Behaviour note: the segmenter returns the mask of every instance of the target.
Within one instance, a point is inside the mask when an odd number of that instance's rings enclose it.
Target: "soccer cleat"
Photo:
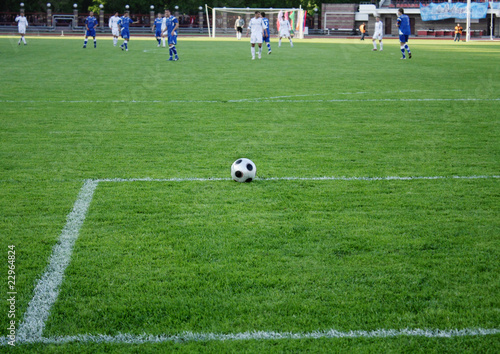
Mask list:
[[[84,44],[83,48],[85,49],[86,47]]]
[[[272,53],[271,49],[270,52],[269,50],[267,54],[270,55]]]
[[[373,48],[372,51],[377,51],[377,49],[375,48]]]
[[[157,47],[160,47],[160,44],[158,44]]]
[[[171,57],[169,57],[168,61],[173,61],[173,58]]]
[[[412,57],[412,55],[410,51],[408,54],[408,58],[411,59]]]
[[[128,47],[127,49],[124,50],[128,52]]]
[[[407,57],[403,57],[399,59],[404,60],[407,59],[405,58]]]
[[[174,59],[174,61],[178,61],[179,59],[180,58],[176,55]]]
[[[255,57],[252,57],[252,60],[255,60]]]

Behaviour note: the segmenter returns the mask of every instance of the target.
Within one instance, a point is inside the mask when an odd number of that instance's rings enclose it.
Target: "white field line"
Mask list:
[[[212,341],[262,339],[340,338],[381,337],[408,336],[443,337],[488,335],[500,333],[500,329],[486,329],[476,328],[456,330],[422,329],[405,329],[401,330],[387,329],[381,329],[373,331],[356,331],[343,332],[335,330],[321,331],[306,333],[285,333],[260,331],[231,334],[199,333],[186,332],[174,336],[164,335],[157,336],[145,335],[119,334],[115,336],[103,335],[82,335],[46,338],[42,336],[46,321],[50,313],[50,309],[57,299],[65,270],[70,263],[73,247],[77,239],[93,197],[95,190],[100,182],[175,182],[198,181],[228,181],[230,178],[174,178],[164,179],[142,178],[124,179],[117,178],[111,179],[86,180],[80,191],[72,211],[67,215],[67,222],[62,231],[58,242],[53,248],[46,271],[38,282],[34,290],[34,295],[28,306],[24,318],[18,329],[16,343],[53,343],[58,344],[72,342],[100,342],[135,343],[177,341]],[[458,179],[485,179],[500,178],[498,175],[479,175],[477,176],[432,176],[400,177],[396,176],[382,177],[282,177],[265,178],[260,180],[320,180],[363,181],[416,180]],[[7,345],[10,340],[8,337],[0,337],[0,345]]]
[[[68,215],[66,224],[63,229],[57,243],[53,248],[46,271],[38,282],[34,290],[34,295],[28,306],[24,316],[24,320],[20,323],[17,335],[17,340],[23,342],[40,341],[51,308],[57,299],[60,286],[63,280],[65,270],[70,262],[74,244],[79,234],[80,229],[84,222],[88,208],[93,198],[93,194],[99,182],[87,180],[82,187],[72,210]]]
[[[227,341],[257,340],[314,339],[329,338],[333,339],[338,338],[384,338],[405,336],[410,337],[445,338],[472,336],[483,336],[499,334],[500,329],[470,328],[463,329],[451,329],[447,330],[435,329],[380,329],[369,331],[362,330],[340,331],[334,329],[304,333],[264,331],[222,334],[218,333],[201,333],[185,332],[175,335],[150,335],[144,334],[140,335],[121,333],[114,335],[107,335],[101,334],[95,335],[87,334],[68,336],[41,337],[34,341],[17,341],[17,343],[30,342],[28,343],[62,344],[74,342],[83,343],[115,343],[136,344],[151,343],[174,342],[190,342]],[[6,336],[0,339],[0,345],[7,345]]]
[[[471,176],[398,176],[376,177],[336,177],[332,176],[314,177],[267,177],[255,178],[254,181],[278,181],[283,180],[288,181],[319,181],[323,180],[328,181],[389,181],[428,180],[451,179],[496,179],[500,178],[500,175],[473,175]],[[101,179],[93,180],[96,182],[184,182],[197,181],[201,182],[216,181],[230,181],[232,178],[153,178],[149,178],[131,178],[127,179],[123,178]]]
[[[500,98],[493,98],[489,99],[485,98],[394,98],[354,99],[293,99],[271,98],[256,98],[254,99],[222,100],[0,100],[0,103],[23,103],[27,104],[31,103],[35,104],[39,103],[48,104],[76,104],[99,103],[141,104],[153,104],[157,103],[166,104],[174,104],[178,103],[185,104],[199,103],[203,104],[214,103],[275,103],[339,103],[350,102],[354,103],[389,102],[488,102],[486,101],[496,102],[500,101]]]

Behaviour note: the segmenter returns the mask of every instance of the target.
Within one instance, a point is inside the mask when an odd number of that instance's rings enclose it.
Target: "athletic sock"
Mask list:
[[[84,41],[84,47],[86,47],[88,41],[86,38]]]
[[[293,43],[291,38],[289,41],[290,41],[291,47],[293,47]]]
[[[96,40],[94,38],[94,48],[96,48]]]
[[[255,56],[255,47],[251,47],[251,50],[252,58],[256,57]]]
[[[128,44],[127,40],[124,40],[124,46],[127,51],[128,48]]]
[[[405,57],[405,47],[403,46],[401,46],[401,50],[403,57],[404,59]]]
[[[403,47],[407,50],[407,51],[410,55],[411,52],[407,44]]]
[[[377,48],[376,43],[377,42],[373,41],[373,46],[376,51]]]
[[[165,40],[164,36],[162,39],[162,43],[165,48],[166,43]]]
[[[380,44],[380,50],[383,50],[383,42],[378,43]]]
[[[279,39],[279,48],[281,45],[281,36]]]
[[[177,52],[175,46],[172,46],[171,48],[174,55],[177,56]]]
[[[271,47],[270,43],[267,43],[268,51],[271,51]]]

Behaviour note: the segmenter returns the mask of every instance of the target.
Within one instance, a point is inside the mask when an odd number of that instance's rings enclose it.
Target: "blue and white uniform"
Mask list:
[[[168,44],[171,45],[176,45],[177,43],[177,31],[174,32],[174,35],[172,35],[172,32],[178,22],[177,18],[175,16],[171,15],[170,17],[166,18],[165,17],[166,30],[168,37]]]
[[[122,16],[118,22],[118,23],[121,27],[121,37],[124,39],[128,39],[130,38],[129,25],[134,22],[131,18],[124,16],[123,17]]]
[[[89,37],[95,37],[96,35],[96,33],[95,28],[96,28],[98,23],[97,19],[93,16],[89,16],[85,19],[85,23],[88,29],[86,31],[86,36]]]
[[[397,25],[399,29],[399,38],[401,43],[405,43],[408,42],[409,35],[411,34],[410,21],[408,15],[403,14],[397,18]]]
[[[270,42],[270,34],[269,23],[269,19],[265,17],[263,17],[262,20],[265,26],[263,40],[265,42]]]
[[[162,33],[162,28],[163,18],[156,18],[154,22],[155,30],[155,37],[161,37]]]

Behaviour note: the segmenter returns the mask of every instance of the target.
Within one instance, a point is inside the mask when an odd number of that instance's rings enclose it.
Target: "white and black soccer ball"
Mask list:
[[[256,166],[250,159],[244,158],[240,158],[233,163],[231,167],[231,175],[233,180],[237,182],[251,182],[255,178],[256,174]]]

